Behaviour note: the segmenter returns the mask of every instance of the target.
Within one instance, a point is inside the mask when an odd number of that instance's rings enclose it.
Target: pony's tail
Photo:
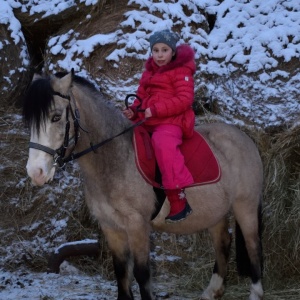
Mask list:
[[[236,221],[236,228],[235,232],[236,236],[235,235],[236,243],[236,257],[237,269],[238,273],[240,276],[244,276],[251,277],[251,269],[252,271],[250,259],[248,253],[245,242],[245,240],[240,227],[238,223]],[[262,244],[261,240],[262,234],[262,211],[261,204],[259,204],[258,211],[258,227],[259,245],[257,245],[258,249],[258,255],[260,256],[260,260],[261,268],[263,267],[262,254]]]

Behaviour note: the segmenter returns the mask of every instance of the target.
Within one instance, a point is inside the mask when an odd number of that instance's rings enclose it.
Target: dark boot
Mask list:
[[[165,190],[165,192],[170,203],[170,211],[169,215],[165,219],[167,223],[173,223],[181,221],[185,219],[188,215],[192,213],[192,209],[189,205],[185,196],[184,189],[175,189],[173,190]]]

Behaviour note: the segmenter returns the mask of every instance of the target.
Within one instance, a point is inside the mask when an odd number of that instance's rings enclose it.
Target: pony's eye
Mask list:
[[[51,121],[53,122],[57,122],[61,119],[61,115],[55,115],[53,116]]]

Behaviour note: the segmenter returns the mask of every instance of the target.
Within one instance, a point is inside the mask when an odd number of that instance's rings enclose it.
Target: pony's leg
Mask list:
[[[154,298],[152,292],[151,274],[150,269],[150,260],[149,258],[145,261],[140,261],[139,259],[135,259],[134,262],[134,275],[138,284],[140,289],[141,299],[144,300],[153,300]]]
[[[237,222],[236,234],[237,248],[237,263],[239,274],[243,276],[250,276],[252,281],[250,289],[250,293],[249,300],[263,300],[263,289],[261,280],[262,276],[262,256],[261,233],[262,227],[261,204],[257,209],[253,209],[252,213],[248,208],[247,214],[242,215],[240,214],[236,216]]]
[[[130,248],[134,258],[134,266],[133,273],[134,271],[134,276],[139,286],[141,298],[143,300],[151,300],[155,299],[152,292],[151,268],[150,267],[150,227],[148,221],[147,223],[140,218],[134,221],[129,224],[127,228],[130,233],[129,238]]]
[[[225,288],[224,287],[224,279],[227,273],[227,266],[228,262],[231,243],[231,236],[228,230],[228,221],[226,217],[213,227],[209,229],[212,238],[214,249],[215,249],[216,259],[214,267],[213,274],[211,278],[208,286],[203,293],[199,299],[206,300],[210,300],[219,299],[224,293]]]
[[[113,262],[115,274],[117,282],[118,290],[118,296],[117,300],[132,300],[134,299],[131,287],[133,276],[133,262],[131,253],[129,249],[127,235],[125,231],[108,228],[102,228],[108,243],[108,245],[112,253]]]

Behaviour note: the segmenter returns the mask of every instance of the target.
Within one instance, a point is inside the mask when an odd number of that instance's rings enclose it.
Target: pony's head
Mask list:
[[[28,174],[31,178],[34,185],[41,185],[52,180],[55,172],[55,157],[59,151],[62,151],[65,140],[74,134],[74,128],[69,123],[71,105],[70,98],[70,89],[72,85],[73,76],[73,72],[66,74],[60,74],[57,76],[45,76],[35,75],[24,99],[23,106],[23,117],[25,124],[29,126],[31,132],[29,156],[26,168]]]

